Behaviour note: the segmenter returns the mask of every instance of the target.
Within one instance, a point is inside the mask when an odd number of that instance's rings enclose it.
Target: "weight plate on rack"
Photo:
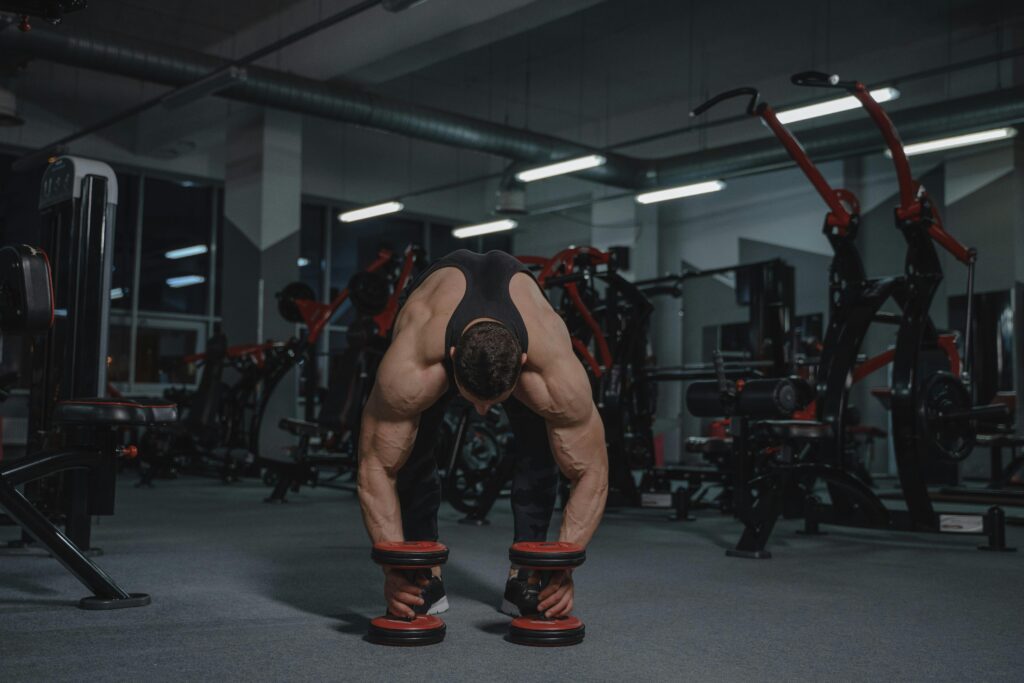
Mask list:
[[[376,315],[383,311],[390,295],[390,285],[386,276],[378,272],[361,271],[353,275],[349,281],[348,286],[350,300],[360,316],[368,317]]]
[[[310,286],[302,282],[293,282],[285,286],[277,295],[279,312],[286,321],[294,323],[303,323],[303,318],[295,302],[299,300],[315,300],[316,296],[314,291]]]
[[[973,406],[970,394],[961,381],[949,373],[937,372],[926,382],[919,396],[918,415],[924,437],[934,453],[943,461],[960,462],[967,458],[972,451],[976,440],[976,428],[974,422],[968,418],[951,419],[948,414],[967,411]]]

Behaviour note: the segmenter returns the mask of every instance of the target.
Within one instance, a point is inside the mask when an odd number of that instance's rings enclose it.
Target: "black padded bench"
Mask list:
[[[0,504],[12,519],[46,549],[94,594],[79,601],[79,606],[85,609],[101,610],[148,605],[151,599],[147,594],[125,592],[90,559],[84,554],[82,546],[88,547],[88,524],[92,514],[112,514],[116,457],[129,453],[119,442],[119,431],[124,427],[156,425],[177,421],[177,407],[164,401],[95,398],[59,401],[54,409],[53,424],[64,432],[65,450],[32,454],[0,468]],[[58,473],[78,470],[89,473],[90,484],[82,495],[72,495],[67,533],[56,527],[17,487],[28,482]]]

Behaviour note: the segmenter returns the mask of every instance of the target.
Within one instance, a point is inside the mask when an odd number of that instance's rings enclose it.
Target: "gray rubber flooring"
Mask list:
[[[671,523],[649,511],[610,512],[577,575],[577,612],[587,624],[586,642],[564,650],[523,648],[502,640],[508,619],[495,611],[504,584],[511,527],[506,501],[500,502],[490,527],[456,525],[457,513],[443,508],[440,534],[452,551],[445,575],[452,604],[445,643],[418,649],[385,648],[363,641],[368,620],[382,611],[380,571],[368,560],[368,547],[353,494],[325,489],[305,491],[283,507],[260,503],[267,490],[255,482],[226,487],[203,478],[161,482],[156,490],[135,490],[128,479],[121,482],[118,515],[103,520],[93,533],[106,554],[97,561],[127,590],[152,593],[150,607],[103,613],[81,611],[74,606],[84,589],[53,560],[42,555],[0,556],[0,681],[332,680],[664,680],[971,681],[1024,680],[1024,553],[992,554],[975,551],[977,539],[854,532],[833,529],[827,537],[798,537],[791,522],[777,529],[772,561],[728,559],[723,552],[738,535],[737,523],[712,515],[690,524]],[[1022,528],[1010,528],[1010,541],[1024,546]]]

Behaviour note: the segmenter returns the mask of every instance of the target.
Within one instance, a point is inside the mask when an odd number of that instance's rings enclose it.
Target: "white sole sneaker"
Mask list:
[[[450,608],[449,602],[446,595],[429,607],[427,615],[433,615],[447,612]]]
[[[500,612],[513,617],[517,617],[520,616],[520,612],[519,608],[515,604],[511,602],[504,598],[499,609]]]

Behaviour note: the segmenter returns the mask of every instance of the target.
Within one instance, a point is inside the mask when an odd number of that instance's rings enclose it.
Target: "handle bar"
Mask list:
[[[913,179],[908,159],[896,128],[888,114],[872,96],[864,84],[855,80],[840,80],[837,75],[814,71],[799,72],[791,77],[791,82],[798,86],[821,87],[846,90],[858,100],[879,130],[891,154],[898,180],[900,200],[899,217],[906,220],[927,220],[931,222],[928,231],[932,239],[965,265],[969,265],[971,259],[970,250],[943,229],[935,210],[930,217],[922,215],[922,197],[925,193],[917,181]]]
[[[755,111],[759,100],[759,92],[756,88],[750,87],[742,87],[724,92],[711,98],[694,109],[690,113],[690,117],[698,117],[723,101],[737,97],[746,96],[750,98],[746,109],[747,115],[756,115]]]
[[[851,91],[856,88],[857,81],[841,81],[838,75],[815,71],[805,71],[792,75],[791,82],[795,85],[806,87],[819,87],[841,89]]]
[[[799,142],[779,120],[775,112],[767,103],[759,102],[759,91],[752,87],[741,87],[721,93],[700,105],[691,112],[691,117],[705,113],[711,108],[728,99],[745,96],[749,98],[746,110],[748,115],[760,117],[778,139],[793,160],[802,171],[828,207],[830,211],[826,219],[829,226],[834,228],[842,235],[846,235],[853,220],[851,213],[843,204],[844,200],[850,204],[853,213],[858,213],[857,199],[847,190],[836,190],[831,187]]]

